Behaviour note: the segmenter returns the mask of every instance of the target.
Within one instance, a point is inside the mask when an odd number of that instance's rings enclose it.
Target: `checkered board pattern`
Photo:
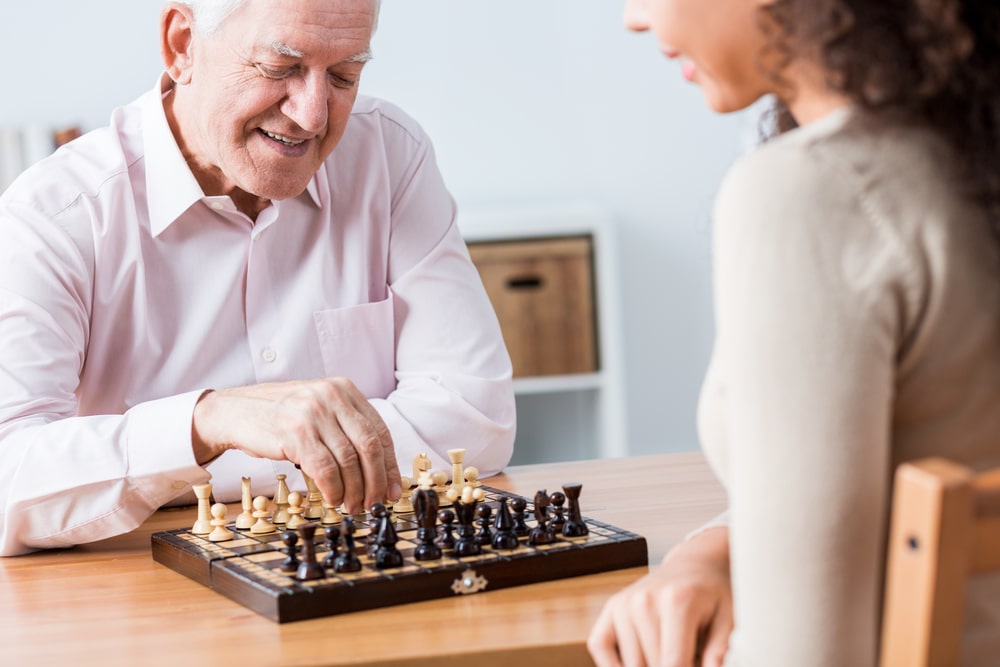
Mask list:
[[[152,534],[152,553],[154,560],[279,623],[300,620],[443,597],[467,594],[649,564],[645,538],[584,516],[590,534],[579,539],[560,536],[553,544],[531,546],[523,536],[517,549],[503,552],[484,545],[480,555],[458,558],[445,549],[442,559],[419,562],[411,556],[418,543],[414,514],[394,514],[394,519],[403,566],[379,570],[365,552],[371,517],[356,517],[355,539],[362,570],[355,573],[336,573],[328,569],[325,579],[299,581],[279,569],[285,557],[279,531],[264,535],[252,535],[247,531],[235,531],[233,540],[214,543],[183,528]],[[515,498],[510,494],[484,485],[485,502],[493,508],[495,519],[500,497]],[[315,540],[317,560],[321,562],[328,551],[322,529],[317,528]],[[532,502],[528,501],[526,520],[529,527],[535,526]]]

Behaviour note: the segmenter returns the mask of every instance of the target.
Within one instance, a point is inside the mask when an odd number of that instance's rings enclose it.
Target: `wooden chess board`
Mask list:
[[[638,535],[583,516],[590,534],[579,538],[558,537],[552,544],[531,546],[523,536],[517,549],[500,551],[484,545],[480,555],[459,558],[446,550],[441,560],[417,561],[413,557],[418,527],[412,514],[395,514],[393,519],[399,540],[397,546],[403,556],[403,566],[378,570],[365,552],[365,537],[370,530],[372,516],[356,517],[357,554],[364,567],[357,573],[337,573],[327,569],[325,578],[303,582],[279,569],[285,558],[280,531],[260,536],[233,529],[235,537],[229,541],[213,542],[184,528],[152,534],[152,553],[154,560],[216,591],[274,621],[281,623],[457,595],[480,593],[498,589],[613,570],[648,565],[646,540]],[[483,485],[484,501],[496,512],[501,496],[510,499],[518,496]],[[321,562],[328,551],[323,531],[318,529],[314,540],[317,559]],[[530,528],[536,526],[532,503],[528,499],[526,522]]]

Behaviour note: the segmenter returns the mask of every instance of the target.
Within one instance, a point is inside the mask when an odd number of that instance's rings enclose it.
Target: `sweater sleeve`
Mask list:
[[[724,183],[715,210],[716,354],[725,371],[732,568],[736,624],[727,665],[873,665],[876,657],[884,513],[887,501],[894,363],[902,287],[892,278],[901,264],[899,246],[866,210],[864,189],[853,174],[800,151],[761,151],[734,167]]]

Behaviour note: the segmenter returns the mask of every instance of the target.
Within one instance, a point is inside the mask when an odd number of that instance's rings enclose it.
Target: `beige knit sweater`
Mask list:
[[[968,202],[948,148],[928,132],[883,121],[846,108],[769,143],[736,164],[723,183],[716,205],[714,234],[716,341],[699,408],[699,429],[706,454],[728,491],[736,623],[727,665],[780,667],[867,666],[876,662],[891,471],[900,461],[941,454],[980,469],[1000,465],[1000,244],[991,235],[983,213]],[[1000,665],[1000,580],[980,577],[970,591],[964,665]]]

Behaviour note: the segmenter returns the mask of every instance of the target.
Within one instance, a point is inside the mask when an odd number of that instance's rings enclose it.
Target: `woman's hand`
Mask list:
[[[685,667],[717,667],[722,665],[733,626],[732,596],[729,569],[729,532],[727,527],[713,527],[693,536],[675,547],[664,559],[660,567],[612,597],[604,607],[588,638],[588,649],[598,667],[640,666]]]

